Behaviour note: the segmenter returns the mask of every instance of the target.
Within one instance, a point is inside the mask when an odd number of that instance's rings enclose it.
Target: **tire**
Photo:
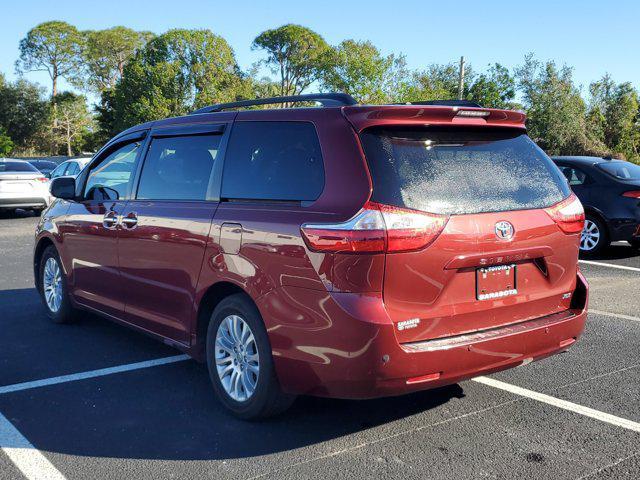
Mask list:
[[[66,279],[58,253],[54,246],[50,245],[43,252],[40,260],[38,284],[41,298],[48,316],[53,322],[62,324],[75,322],[77,316],[77,310],[73,307],[68,294],[68,289],[66,283]],[[47,300],[48,295],[45,290],[51,291],[59,293],[59,299],[53,303]],[[59,275],[57,282],[54,280],[56,273],[56,268]],[[50,284],[51,289],[47,288]]]
[[[215,393],[222,404],[237,417],[246,420],[254,420],[274,416],[286,410],[295,401],[295,396],[286,394],[281,391],[275,372],[269,339],[261,316],[253,302],[244,294],[234,294],[221,301],[213,311],[207,332],[206,345],[206,354],[208,370]],[[238,338],[247,339],[243,342],[239,341],[235,342]],[[237,334],[231,331],[235,324]],[[232,378],[238,379],[234,384]],[[242,344],[244,348],[236,348]],[[249,332],[245,334],[248,326]]]
[[[599,255],[610,245],[609,235],[605,223],[598,217],[593,215],[587,214],[585,220],[585,226],[581,235],[580,244],[580,255],[584,257],[594,257]]]

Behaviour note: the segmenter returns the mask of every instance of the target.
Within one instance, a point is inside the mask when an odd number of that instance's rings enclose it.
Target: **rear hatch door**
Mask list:
[[[522,129],[447,127],[386,126],[369,128],[360,134],[373,181],[372,202],[444,216],[448,221],[440,234],[428,247],[415,251],[386,253],[383,293],[385,305],[396,327],[396,335],[401,343],[453,336],[510,324],[569,309],[569,293],[575,289],[579,233],[569,235],[559,228],[547,209],[571,196],[569,187],[559,171],[547,156],[528,138]]]

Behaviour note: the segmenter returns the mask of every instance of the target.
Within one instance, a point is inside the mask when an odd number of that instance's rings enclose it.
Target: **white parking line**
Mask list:
[[[179,362],[192,358],[187,355],[177,355],[174,356],[135,363],[72,374],[60,376],[39,380],[10,385],[0,387],[0,395],[13,392],[75,381],[93,378],[97,377],[147,368]]]
[[[64,476],[47,460],[45,456],[26,439],[5,416],[0,413],[0,448],[28,480],[65,480]],[[84,372],[54,377],[0,387],[0,394],[4,394],[19,391],[86,379],[158,366],[184,361],[191,358],[187,355],[178,355],[168,357]]]
[[[38,450],[0,413],[0,448],[20,471],[28,480],[65,480],[65,478],[46,458],[42,453]]]
[[[583,260],[579,260],[579,263],[590,265],[601,266],[606,267],[623,270],[631,271],[640,272],[640,268],[614,264],[607,263],[594,261]]]
[[[487,377],[477,377],[471,380],[479,383],[513,393],[517,395],[538,401],[544,403],[610,424],[640,433],[640,423],[635,422],[603,412],[537,392],[503,382]]]
[[[632,316],[621,314],[609,312],[593,309],[589,309],[588,312],[604,316],[623,319],[638,322],[640,322],[640,318]]]

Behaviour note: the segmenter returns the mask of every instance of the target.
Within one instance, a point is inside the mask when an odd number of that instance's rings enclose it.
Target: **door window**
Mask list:
[[[88,175],[84,191],[84,198],[91,200],[116,200],[125,198],[127,194],[129,186],[135,166],[136,156],[141,144],[137,142],[134,142],[123,146],[113,151],[105,157],[96,165],[91,170]]]
[[[214,164],[216,160],[221,139],[221,135],[193,135],[159,138],[153,138],[143,166],[136,198],[152,200],[185,200],[197,201],[206,199]]]
[[[222,196],[226,198],[242,199],[312,201],[318,198],[324,188],[324,168],[319,141],[314,125],[307,122],[237,122],[233,128],[225,161],[222,186]]]
[[[68,167],[65,173],[65,175],[76,175],[78,174],[80,170],[78,164],[75,162],[70,162]]]
[[[570,186],[584,185],[588,180],[587,175],[582,171],[576,168],[568,166],[558,166],[566,178]]]
[[[65,162],[54,169],[51,174],[51,178],[54,178],[59,177],[64,175],[66,173],[64,173],[67,168],[68,164],[69,163]]]

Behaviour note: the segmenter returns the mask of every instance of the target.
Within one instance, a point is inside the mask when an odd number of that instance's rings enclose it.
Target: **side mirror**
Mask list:
[[[50,186],[50,191],[53,196],[58,198],[65,199],[69,200],[75,198],[75,178],[71,177],[57,177],[52,180]]]

